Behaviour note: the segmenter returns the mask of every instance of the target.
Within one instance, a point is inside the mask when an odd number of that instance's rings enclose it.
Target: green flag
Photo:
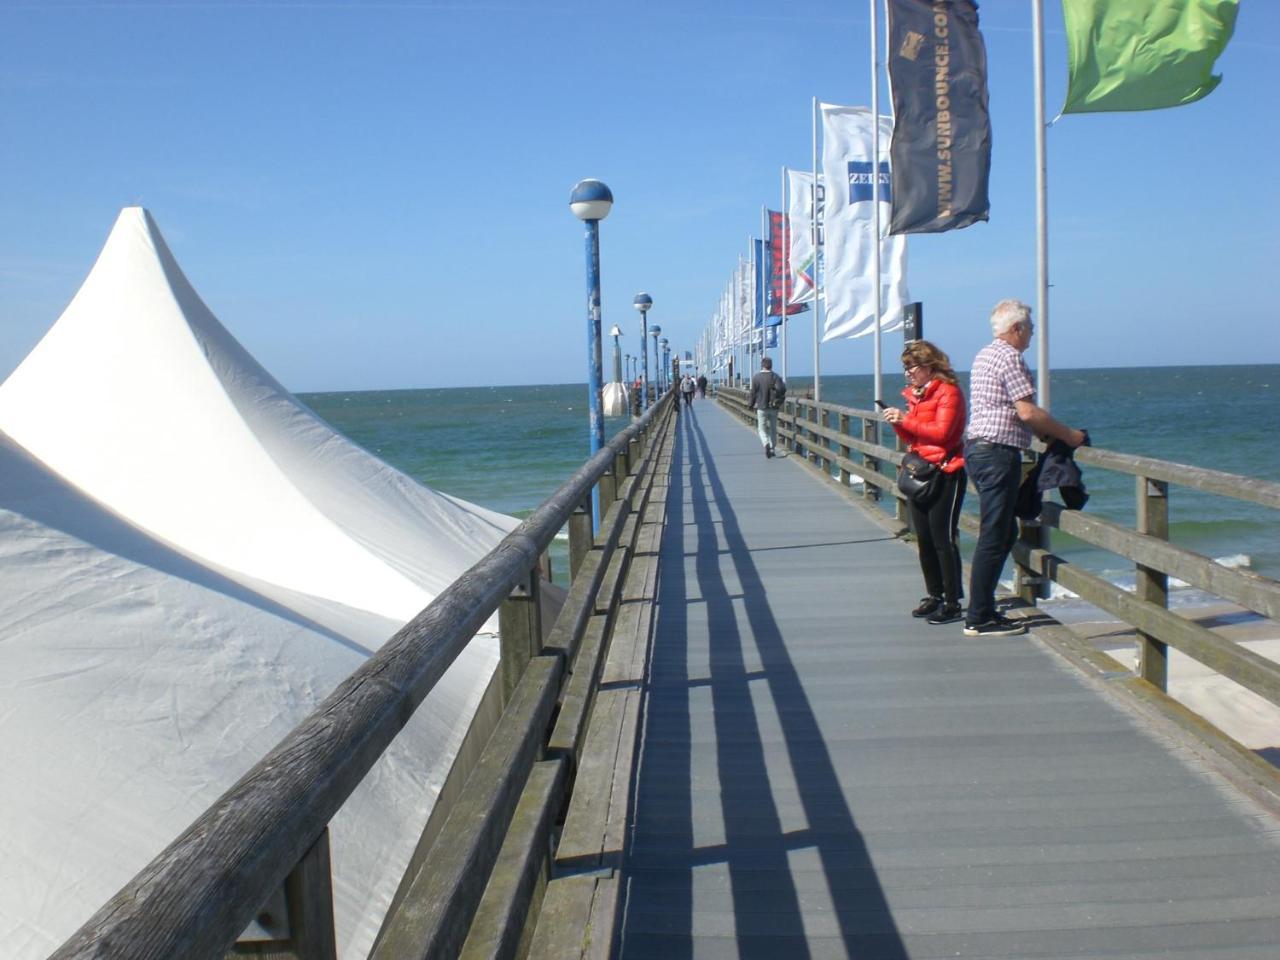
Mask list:
[[[1203,98],[1218,85],[1222,77],[1211,74],[1215,63],[1231,37],[1237,14],[1238,0],[1063,0],[1064,20],[1068,37],[1069,87],[1062,113],[1147,110],[1182,105]]]

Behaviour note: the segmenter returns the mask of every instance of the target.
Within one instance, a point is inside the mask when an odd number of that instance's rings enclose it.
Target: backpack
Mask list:
[[[778,375],[774,374],[767,393],[766,402],[767,408],[773,410],[779,410],[783,407],[787,390],[785,381]]]

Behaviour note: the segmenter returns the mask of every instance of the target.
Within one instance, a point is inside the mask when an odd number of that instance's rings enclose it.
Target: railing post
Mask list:
[[[1014,592],[1025,602],[1034,606],[1037,600],[1048,596],[1047,585],[1049,580],[1030,568],[1014,560]],[[1019,520],[1018,540],[1030,549],[1048,549],[1049,541],[1049,528],[1043,525],[1037,520]],[[1034,467],[1035,460],[1021,462],[1021,474],[1023,481]]]
[[[905,500],[894,496],[895,508],[895,519],[902,523],[907,524],[910,513]],[[909,444],[895,433],[895,449],[901,452],[905,452]],[[879,436],[879,427],[878,422],[876,423],[877,439]]]
[[[284,917],[272,916],[269,907],[260,912],[256,922],[274,935],[278,931],[284,935],[278,939],[237,942],[228,953],[228,957],[261,957],[276,960],[337,960],[333,910],[332,879],[329,846],[329,835],[327,826],[286,878],[284,885]]]
[[[1136,528],[1138,532],[1164,540],[1168,540],[1168,483],[1139,476],[1136,479]],[[1138,670],[1140,677],[1163,691],[1167,689],[1168,645],[1145,633],[1138,630]],[[1168,600],[1168,574],[1136,563],[1136,597],[1167,608]]]
[[[807,432],[809,437],[808,444],[809,461],[816,466],[820,466],[822,461],[821,454],[817,451],[818,437],[812,426]],[[810,424],[817,424],[820,412],[816,402],[810,405],[808,420]]]
[[[820,452],[819,461],[825,475],[829,477],[831,473],[832,461],[830,457],[830,449],[827,438],[819,435],[818,439]],[[825,408],[817,407],[817,422],[822,429],[827,429],[830,425],[829,413]]]
[[[536,566],[526,577],[525,582],[516,586],[499,607],[500,661],[504,702],[510,697],[532,657],[536,655],[542,645],[540,587],[541,577]]]
[[[615,481],[615,499],[621,496],[621,492],[630,473],[629,447],[623,447],[615,456],[613,469]]]
[[[576,578],[579,569],[593,542],[589,501],[583,501],[568,518],[570,581]]]
[[[838,430],[842,437],[848,437],[850,426],[850,419],[847,414],[841,413],[838,419]],[[841,464],[839,475],[840,483],[847,488],[851,481],[851,473]],[[846,461],[851,459],[851,447],[841,444],[838,449],[841,457]]]
[[[872,417],[861,417],[863,442],[879,445],[879,433],[878,422]],[[864,499],[879,500],[880,496],[880,487],[864,480]],[[863,454],[863,465],[869,470],[876,473],[880,473],[880,459],[868,454]]]
[[[1047,596],[1047,583],[1044,577],[1031,568],[1024,566],[1015,560],[1014,567],[1014,592],[1025,602],[1034,606],[1038,599]],[[1029,549],[1038,549],[1047,548],[1048,529],[1037,520],[1021,520],[1019,524],[1018,540]]]
[[[601,522],[617,497],[617,491],[620,484],[616,471],[616,459],[606,472],[599,478],[598,485]]]

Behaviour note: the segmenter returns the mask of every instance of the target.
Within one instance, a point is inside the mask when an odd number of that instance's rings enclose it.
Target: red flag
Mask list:
[[[786,312],[787,316],[806,311],[809,307],[804,303],[791,303],[792,289],[792,276],[790,268],[790,229],[787,215],[777,211],[768,211],[769,227],[769,262],[767,315],[772,316],[781,316],[781,303],[787,302]]]

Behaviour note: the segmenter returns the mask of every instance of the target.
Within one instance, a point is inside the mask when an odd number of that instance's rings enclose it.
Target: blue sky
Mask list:
[[[778,205],[781,166],[809,167],[811,97],[850,105],[870,102],[867,2],[551,2],[0,2],[0,377],[16,367],[74,295],[122,206],[140,203],[152,212],[192,283],[226,326],[288,387],[300,391],[584,381],[585,304],[582,229],[566,206],[571,185],[585,176],[606,180],[617,202],[602,228],[603,317],[625,329],[624,350],[636,350],[635,292],[646,290],[672,347],[692,347],[767,204]],[[1274,63],[1280,52],[1280,1],[1243,0],[1235,36],[1218,65],[1225,81],[1204,101],[1174,110],[1066,117],[1049,130],[1052,366],[1280,362],[1273,279],[1280,258]],[[909,241],[910,294],[925,303],[927,333],[964,366],[987,338],[986,315],[1000,297],[1036,298],[1030,0],[986,0],[980,11],[988,49],[994,148],[990,223]],[[1060,4],[1045,0],[1047,85],[1051,115],[1064,95],[1066,66]],[[824,374],[871,372],[871,338],[823,344]],[[811,373],[811,327],[793,326],[790,373]],[[900,335],[885,336],[886,370],[896,357]]]

